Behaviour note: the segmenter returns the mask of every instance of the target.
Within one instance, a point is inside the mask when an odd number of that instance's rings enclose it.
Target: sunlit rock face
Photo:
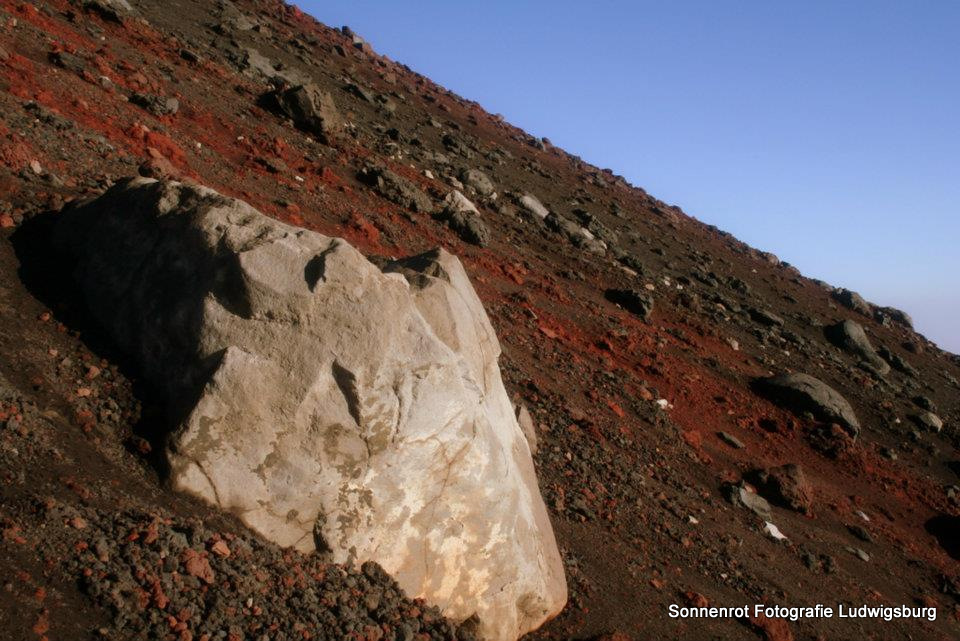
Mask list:
[[[137,178],[116,186],[100,197],[65,212],[57,228],[58,243],[77,258],[74,272],[91,314],[166,397],[171,411],[182,417],[166,449],[174,487],[234,513],[269,540],[304,551],[319,550],[341,564],[377,560],[412,597],[423,597],[455,621],[478,615],[482,638],[514,639],[559,612],[567,599],[563,568],[536,479],[528,445],[516,421],[497,366],[500,344],[459,260],[441,250],[391,263],[381,270],[345,241],[280,223],[235,200],[201,187]]]

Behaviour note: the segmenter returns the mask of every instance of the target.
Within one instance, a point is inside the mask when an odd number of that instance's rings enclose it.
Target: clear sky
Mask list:
[[[903,308],[913,316],[917,329],[945,348],[960,354],[960,2],[949,0],[763,2],[743,0],[665,1],[566,1],[346,0],[338,2],[303,0],[296,4],[329,26],[349,25],[381,52],[527,130],[599,166],[608,167],[667,202],[797,266],[804,274],[859,291],[871,302]]]

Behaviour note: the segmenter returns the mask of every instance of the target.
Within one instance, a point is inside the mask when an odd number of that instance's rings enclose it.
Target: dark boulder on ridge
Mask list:
[[[860,433],[860,423],[848,401],[838,392],[819,379],[804,373],[790,373],[757,380],[755,386],[759,392],[774,402],[798,414],[809,413],[819,420],[840,423],[854,438]]]
[[[828,341],[843,350],[861,359],[864,368],[883,376],[890,371],[890,366],[874,349],[861,325],[855,321],[847,319],[825,328],[824,333]]]

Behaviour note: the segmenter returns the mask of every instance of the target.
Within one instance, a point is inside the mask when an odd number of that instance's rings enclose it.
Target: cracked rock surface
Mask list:
[[[529,450],[500,379],[498,340],[460,262],[442,250],[390,263],[382,271],[346,242],[268,219],[248,205],[206,188],[140,178],[120,183],[98,198],[67,210],[57,226],[57,241],[75,257],[74,274],[92,316],[166,397],[176,424],[167,452],[173,486],[234,513],[269,540],[304,551],[318,550],[339,563],[378,562],[411,597],[422,597],[457,622],[477,615],[483,639],[514,639],[560,611],[567,598],[562,564],[537,483]]]

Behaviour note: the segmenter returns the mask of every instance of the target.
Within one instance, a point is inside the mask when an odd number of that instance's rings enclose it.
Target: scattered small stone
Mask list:
[[[812,448],[830,458],[838,459],[851,449],[854,443],[854,439],[844,427],[835,423],[821,425],[807,435]]]
[[[77,55],[64,51],[59,51],[50,54],[50,61],[54,64],[62,68],[75,73],[82,73],[85,68],[85,63],[84,59]]]
[[[744,476],[758,488],[758,492],[773,503],[801,513],[808,514],[812,511],[813,497],[813,491],[801,467],[795,464],[786,464],[781,466],[764,469],[758,469],[748,473]]]
[[[180,48],[179,54],[182,59],[186,61],[194,64],[199,63],[201,59],[199,55],[195,52],[189,49],[185,48]]]
[[[771,518],[771,506],[765,499],[749,489],[743,484],[734,484],[728,483],[723,486],[724,494],[728,501],[735,505],[742,505],[767,521]]]
[[[767,309],[753,308],[749,310],[751,318],[756,322],[769,327],[784,326],[784,320]]]
[[[222,540],[218,540],[212,544],[211,548],[211,552],[219,556],[224,558],[229,557],[231,553],[230,549],[226,543]]]
[[[139,106],[145,109],[155,116],[159,117],[171,115],[175,115],[179,111],[180,105],[179,100],[174,97],[166,97],[149,94],[139,93],[135,93],[130,96],[130,102]]]
[[[734,436],[724,431],[717,432],[719,438],[727,444],[736,449],[743,449],[747,446],[744,443]]]
[[[922,427],[930,431],[938,433],[942,431],[944,424],[941,418],[932,412],[926,411],[914,417],[915,422]]]
[[[847,551],[856,556],[865,562],[870,562],[870,557],[868,553],[859,548],[850,547],[846,547]]]
[[[850,533],[857,538],[862,541],[869,543],[875,543],[872,537],[866,529],[859,525],[850,525],[846,527]]]
[[[763,530],[765,534],[778,541],[788,540],[787,538],[779,529],[776,525],[766,520]]]
[[[359,172],[358,177],[361,181],[370,186],[380,195],[394,203],[418,213],[432,213],[434,209],[433,200],[419,188],[414,183],[385,167],[377,165],[367,165]]]
[[[207,557],[191,548],[187,548],[183,553],[181,559],[187,574],[194,576],[209,584],[214,583],[215,575]]]

